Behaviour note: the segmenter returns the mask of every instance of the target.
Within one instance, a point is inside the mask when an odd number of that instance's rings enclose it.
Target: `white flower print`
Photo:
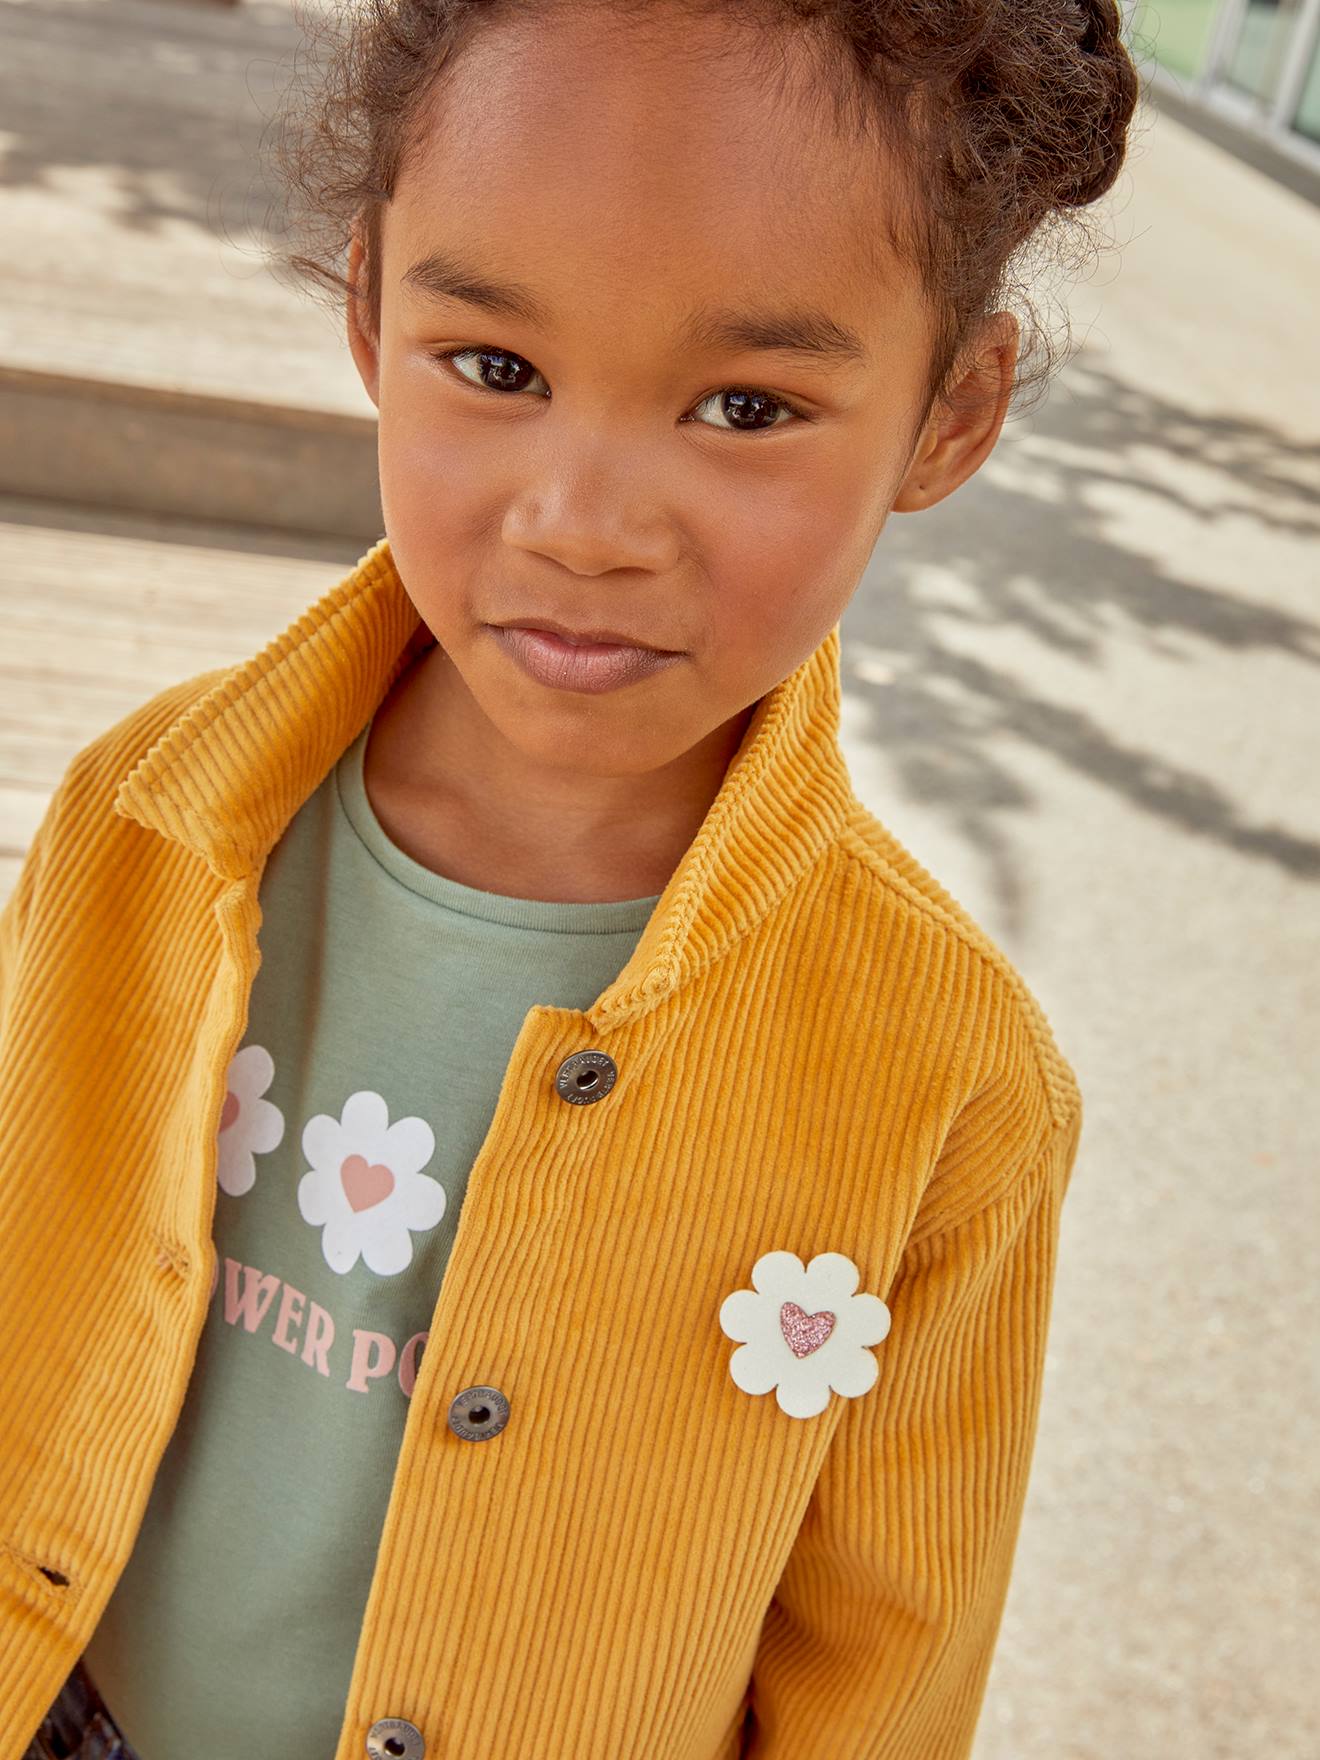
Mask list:
[[[365,1089],[348,1097],[339,1120],[322,1113],[309,1120],[302,1135],[302,1151],[312,1168],[298,1181],[298,1206],[305,1221],[323,1228],[322,1250],[329,1267],[342,1275],[352,1269],[360,1255],[370,1270],[383,1277],[399,1273],[411,1263],[413,1252],[410,1230],[425,1231],[437,1225],[446,1208],[446,1193],[441,1183],[420,1171],[434,1154],[435,1140],[430,1126],[421,1117],[405,1117],[390,1126],[387,1103],[379,1093]]]
[[[774,1388],[780,1409],[795,1419],[815,1416],[827,1406],[830,1390],[851,1399],[867,1392],[879,1377],[878,1363],[867,1347],[881,1342],[889,1332],[892,1317],[886,1303],[873,1293],[855,1293],[860,1275],[857,1266],[841,1252],[818,1253],[805,1268],[797,1254],[778,1249],[759,1256],[751,1272],[752,1289],[741,1288],[727,1295],[718,1311],[721,1330],[742,1345],[728,1360],[734,1384],[748,1394],[763,1394]]]
[[[271,1152],[282,1140],[285,1127],[284,1115],[274,1103],[261,1097],[273,1081],[274,1065],[270,1052],[254,1042],[237,1051],[228,1066],[226,1090],[219,1123],[216,1176],[219,1187],[234,1197],[250,1191],[256,1179],[255,1154]]]

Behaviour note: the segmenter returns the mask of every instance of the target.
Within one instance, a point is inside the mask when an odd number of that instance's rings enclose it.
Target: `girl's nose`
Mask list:
[[[580,476],[526,487],[509,503],[501,528],[502,540],[512,549],[541,553],[575,573],[592,576],[618,570],[636,570],[653,576],[673,571],[680,556],[672,522],[646,497],[618,478],[597,472],[590,480]]]

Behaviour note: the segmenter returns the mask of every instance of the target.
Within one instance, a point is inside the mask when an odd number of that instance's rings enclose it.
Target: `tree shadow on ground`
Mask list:
[[[269,147],[273,119],[293,72],[305,62],[306,46],[289,0],[246,0],[240,5],[193,5],[174,0],[41,0],[41,5],[5,4],[0,91],[8,139],[0,164],[0,190],[34,188],[90,170],[114,173],[115,223],[131,236],[183,225],[232,238],[253,253],[254,267],[262,266],[261,246],[278,241],[269,228],[277,218],[263,145]],[[315,13],[317,0],[298,0]]]
[[[953,614],[967,628],[1023,630],[1040,651],[1103,667],[1115,628],[1136,629],[1158,651],[1187,663],[1190,643],[1247,654],[1261,649],[1320,666],[1320,622],[1263,600],[1248,582],[1236,593],[1173,573],[1166,561],[1125,543],[1113,500],[1125,488],[1167,503],[1171,517],[1213,521],[1247,516],[1265,532],[1303,539],[1320,537],[1320,445],[1296,442],[1252,420],[1200,415],[1121,379],[1110,367],[1082,348],[1027,419],[1006,426],[998,447],[1007,467],[998,477],[986,467],[941,503],[917,515],[891,515],[841,627],[845,690],[864,704],[863,738],[884,750],[899,786],[950,823],[982,854],[1008,934],[1021,929],[1021,893],[1001,815],[1034,804],[1028,789],[1001,755],[1004,734],[1046,750],[1069,768],[1173,826],[1273,864],[1302,879],[1320,879],[1320,844],[1280,825],[1261,823],[1216,780],[1122,739],[1087,711],[1032,692],[1022,678],[945,641],[938,628]],[[959,584],[957,609],[930,582],[939,578]],[[1207,489],[1205,501],[1187,494],[1189,481]]]

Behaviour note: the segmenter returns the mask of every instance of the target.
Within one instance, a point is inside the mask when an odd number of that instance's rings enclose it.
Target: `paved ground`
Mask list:
[[[1011,425],[983,472],[935,510],[891,519],[844,621],[845,744],[860,793],[1014,958],[1049,1012],[1087,1093],[1087,1125],[1066,1213],[1037,1465],[975,1760],[1317,1760],[1320,1713],[1311,1656],[1320,1603],[1313,1564],[1320,1498],[1316,1049],[1320,1016],[1320,794],[1316,793],[1320,342],[1311,315],[1320,274],[1320,212],[1176,125],[1149,114],[1106,214],[1121,249],[1069,296],[1079,350],[1041,409]],[[250,254],[239,277],[212,225],[222,144],[252,138],[248,91],[288,22],[275,4],[209,11],[144,0],[0,0],[6,157],[0,212],[22,247],[0,265],[1,357],[64,372],[149,373],[171,385],[361,409],[345,350],[322,318],[264,280]],[[349,568],[355,547],[132,518],[10,497],[1,503],[0,894],[4,894],[48,792],[77,746],[161,683],[253,649]],[[148,140],[111,114],[136,100],[139,66],[187,90]],[[144,291],[156,298],[144,330],[131,317]],[[221,180],[251,175],[242,145]]]
[[[0,255],[0,362],[127,383],[371,416],[375,414],[337,331],[325,314],[266,272],[262,249],[277,236],[263,157],[280,94],[303,65],[294,57],[300,38],[287,0],[245,0],[238,6],[185,4],[183,0],[0,0],[0,95],[5,153],[0,195],[8,236],[22,238],[24,249]]]

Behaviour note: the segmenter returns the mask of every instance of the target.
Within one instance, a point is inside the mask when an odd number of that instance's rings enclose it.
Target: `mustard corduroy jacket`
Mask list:
[[[384,1719],[416,1726],[396,1753],[531,1760],[963,1760],[970,1752],[1009,1581],[1035,1438],[1060,1219],[1081,1130],[1080,1090],[1040,1007],[1004,955],[854,795],[839,745],[839,629],[759,704],[719,791],[624,967],[588,1010],[533,1006],[522,1023],[470,1181],[409,1409],[334,1757],[360,1760]],[[91,1634],[130,1551],[188,1383],[217,1268],[211,1235],[219,1111],[259,957],[258,879],[280,833],[430,636],[409,603],[385,540],[258,655],[162,691],[77,753],[54,794],[0,921],[0,1760],[17,1760]],[[555,1075],[583,1050],[610,1059],[614,1084],[592,1104],[566,1103]],[[508,1402],[504,1428],[474,1442],[449,1421],[456,1399],[484,1386]]]

